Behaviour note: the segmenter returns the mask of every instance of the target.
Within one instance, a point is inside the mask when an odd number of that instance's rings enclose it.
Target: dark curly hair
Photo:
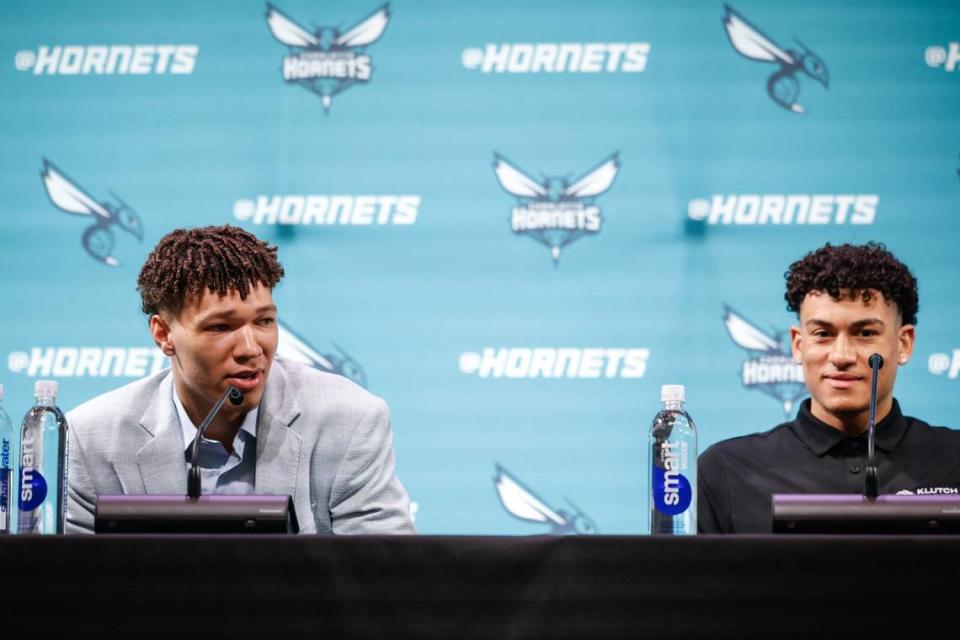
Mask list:
[[[829,243],[790,265],[785,275],[787,286],[785,297],[788,309],[799,314],[801,304],[808,293],[821,290],[835,299],[862,299],[869,303],[873,291],[879,292],[885,300],[895,303],[900,313],[903,324],[915,324],[917,320],[918,302],[917,281],[908,268],[896,258],[882,243],[871,242],[864,245],[843,244],[835,247]]]
[[[164,310],[178,314],[188,299],[199,298],[205,290],[225,296],[231,290],[236,290],[242,299],[246,299],[252,287],[258,284],[273,289],[284,275],[284,271],[277,259],[277,246],[271,246],[243,229],[228,225],[186,229],[176,229],[162,238],[147,258],[138,276],[138,290],[141,296],[143,313],[152,315]]]

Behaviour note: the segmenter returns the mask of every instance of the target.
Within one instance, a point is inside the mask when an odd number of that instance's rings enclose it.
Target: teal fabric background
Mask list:
[[[416,524],[423,533],[535,534],[559,528],[512,517],[493,486],[498,465],[554,509],[579,510],[603,533],[643,533],[647,528],[646,433],[664,383],[684,383],[703,449],[719,439],[768,429],[786,418],[782,398],[797,386],[744,385],[743,362],[763,357],[734,342],[724,323],[726,307],[772,337],[794,321],[783,300],[783,272],[792,261],[824,243],[882,241],[914,270],[921,288],[917,352],[898,377],[897,394],[906,414],[956,427],[960,386],[960,340],[957,336],[960,224],[960,59],[960,6],[955,2],[737,2],[731,8],[782,48],[814,51],[829,71],[828,87],[797,71],[803,114],[776,105],[765,86],[778,65],[738,55],[723,25],[723,2],[468,2],[394,0],[383,36],[355,52],[372,60],[372,77],[333,96],[328,110],[320,96],[283,80],[283,59],[295,51],[271,35],[264,1],[177,2],[4,2],[0,7],[0,232],[0,380],[6,387],[5,407],[16,421],[29,409],[34,379],[57,378],[64,409],[149,372],[151,343],[135,287],[138,268],[159,237],[177,227],[232,223],[278,245],[287,276],[274,293],[285,326],[326,366],[355,373],[392,407],[399,475],[417,505]],[[493,168],[497,153],[537,181],[575,181],[616,153],[620,165],[610,189],[584,201],[600,210],[601,229],[564,247],[555,263],[548,247],[511,230],[511,210],[524,204],[500,185]],[[877,199],[869,224],[837,223],[835,206],[822,224],[711,224],[698,201],[754,195],[858,195]],[[644,43],[649,47],[642,72],[613,63],[597,72],[485,72],[475,64],[486,48],[527,43]],[[144,74],[33,72],[40,48],[112,46],[197,46],[189,73],[162,72],[154,54]],[[359,224],[258,224],[251,211],[259,199],[311,196],[406,197],[407,215]],[[113,225],[115,268],[94,260],[81,241],[94,217],[65,213],[50,200],[41,178],[45,158],[100,204],[126,202],[142,221],[143,241]],[[377,2],[278,0],[277,9],[311,33],[326,26],[344,32],[379,9]],[[524,376],[524,349],[648,350],[632,375],[615,352],[576,354],[594,364],[572,369],[588,377]],[[503,375],[482,375],[478,362],[506,348]],[[104,361],[108,348],[124,355],[119,376]]]

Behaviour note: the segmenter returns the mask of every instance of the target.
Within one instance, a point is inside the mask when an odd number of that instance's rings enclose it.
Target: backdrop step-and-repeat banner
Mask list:
[[[915,271],[921,286],[916,356],[898,377],[897,393],[905,412],[938,424],[957,425],[960,406],[960,339],[957,334],[960,225],[960,8],[957,2],[712,1],[353,1],[7,2],[0,5],[0,194],[0,319],[0,380],[6,387],[5,407],[17,422],[29,408],[35,379],[58,379],[64,409],[169,365],[152,344],[136,293],[137,270],[159,237],[177,227],[231,223],[278,245],[287,276],[274,293],[280,309],[281,355],[350,377],[391,404],[399,474],[413,499],[417,527],[424,533],[642,533],[647,529],[646,438],[663,383],[684,383],[703,449],[719,439],[765,430],[793,416],[806,391],[789,353],[783,274],[790,263],[823,243],[882,241]]]

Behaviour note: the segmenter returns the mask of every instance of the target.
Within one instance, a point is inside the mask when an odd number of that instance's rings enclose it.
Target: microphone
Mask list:
[[[872,372],[870,397],[867,427],[867,463],[865,467],[864,484],[864,496],[871,500],[877,498],[879,491],[879,485],[878,468],[875,455],[875,421],[877,397],[878,373],[884,362],[883,357],[877,353],[873,353],[868,359]]]
[[[300,531],[292,495],[200,495],[200,467],[196,465],[200,452],[200,440],[227,399],[235,406],[243,405],[243,391],[231,385],[219,398],[198,428],[190,456],[190,472],[187,476],[187,495],[99,495],[93,521],[95,533],[296,533]]]
[[[201,496],[201,477],[198,465],[199,443],[207,428],[228,398],[234,406],[243,404],[244,392],[231,385],[221,396],[199,427],[192,446],[190,470],[188,474],[188,495],[101,495],[97,497],[94,524],[95,533],[142,533],[159,534],[192,533],[214,534],[231,533],[257,534],[264,533],[298,533],[299,527],[292,499],[290,495],[217,495]]]
[[[231,385],[220,397],[198,428],[196,437],[193,442],[191,454],[191,466],[188,477],[188,498],[197,499],[201,496],[201,475],[198,465],[199,445],[209,425],[217,414],[225,401],[229,397],[231,403],[236,406],[242,404],[244,397],[243,391]]]
[[[867,430],[868,434],[868,449],[863,494],[776,494],[772,496],[773,533],[802,534],[928,534],[960,533],[960,495],[879,495],[879,481],[875,450],[875,424],[877,397],[878,373],[883,364],[883,356],[874,352],[868,359],[872,374]]]

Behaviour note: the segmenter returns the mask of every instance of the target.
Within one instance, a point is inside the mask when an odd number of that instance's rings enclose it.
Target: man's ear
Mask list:
[[[800,326],[791,326],[790,330],[791,346],[793,359],[799,364],[802,362],[801,348],[801,340],[802,336]]]
[[[898,337],[899,349],[898,360],[899,364],[905,364],[913,354],[916,336],[915,335],[915,329],[914,325],[902,325],[898,331]]]
[[[150,331],[156,345],[168,357],[175,355],[175,348],[172,342],[170,328],[168,322],[159,314],[155,314],[150,317],[149,324]]]

